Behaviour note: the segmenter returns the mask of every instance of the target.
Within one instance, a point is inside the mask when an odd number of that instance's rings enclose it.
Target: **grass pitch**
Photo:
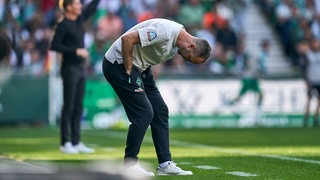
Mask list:
[[[184,169],[193,171],[194,175],[185,177],[178,176],[162,177],[155,177],[155,179],[257,179],[289,179],[305,179],[309,180],[314,179],[320,179],[320,128],[253,128],[251,129],[171,129],[170,134],[171,150],[173,159],[178,165]],[[58,149],[59,145],[59,132],[57,129],[41,128],[0,128],[0,156],[41,166],[42,163],[48,163],[58,165],[63,165],[82,166],[95,161],[115,163],[121,164],[125,145],[126,131],[118,130],[82,130],[82,140],[87,144],[96,149],[96,153],[88,155],[84,154],[74,155],[68,155],[60,153]],[[147,162],[150,166],[150,170],[156,172],[157,162],[155,152],[149,130],[144,140],[139,157],[143,162]]]

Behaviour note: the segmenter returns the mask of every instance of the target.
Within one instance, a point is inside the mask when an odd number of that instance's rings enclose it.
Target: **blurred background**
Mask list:
[[[90,63],[87,68],[88,80],[86,85],[85,110],[83,117],[83,126],[92,128],[125,127],[128,122],[121,106],[114,92],[102,75],[101,65],[104,54],[115,40],[123,33],[136,24],[145,20],[158,17],[174,20],[184,25],[187,31],[198,37],[208,40],[213,48],[212,55],[207,63],[200,65],[194,65],[186,63],[178,55],[166,63],[152,67],[160,90],[169,107],[172,128],[179,127],[185,128],[238,127],[302,126],[307,98],[307,92],[304,73],[306,64],[299,47],[320,39],[320,1],[316,0],[132,0],[102,0],[96,13],[86,24],[85,47],[90,53]],[[56,126],[60,118],[62,102],[62,85],[59,72],[60,58],[59,54],[47,50],[56,21],[62,14],[57,0],[0,0],[0,26],[10,37],[12,44],[11,54],[1,66],[0,81],[0,125],[15,124],[26,124],[50,126]],[[268,58],[260,65],[262,69],[259,73],[260,87],[263,94],[263,100],[260,105],[255,105],[259,98],[257,94],[249,92],[235,104],[229,102],[237,95],[241,88],[241,80],[246,70],[247,59],[252,59],[260,55],[261,49],[261,43],[267,40],[268,44]],[[316,102],[311,100],[311,113],[316,109]],[[91,0],[83,0],[84,5]],[[313,120],[311,115],[306,121]]]

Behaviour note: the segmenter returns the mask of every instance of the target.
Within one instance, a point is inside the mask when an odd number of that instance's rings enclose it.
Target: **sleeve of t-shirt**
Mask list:
[[[142,28],[137,30],[138,32],[141,44],[142,47],[147,46],[149,46],[153,44],[167,40],[167,37],[166,32],[161,26],[157,27],[153,26],[149,26],[149,27]]]

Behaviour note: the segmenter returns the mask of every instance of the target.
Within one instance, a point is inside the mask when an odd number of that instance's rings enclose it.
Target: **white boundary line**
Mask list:
[[[172,145],[189,147],[206,149],[210,149],[222,152],[233,154],[241,154],[245,155],[261,157],[274,159],[285,160],[290,161],[307,163],[320,165],[320,161],[316,160],[306,159],[291,157],[277,155],[263,154],[254,153],[241,150],[237,150],[229,148],[214,146],[199,144],[186,142],[173,140],[170,140],[170,144]],[[126,133],[117,132],[113,131],[110,131],[106,133],[107,136],[120,139],[125,139],[126,137]],[[151,143],[153,142],[151,138],[144,138],[144,141]]]
[[[233,172],[226,172],[224,173],[229,174],[237,176],[246,177],[250,177],[259,176],[257,174],[253,174],[249,173],[236,171],[231,171]]]
[[[5,173],[17,173],[38,174],[54,174],[56,171],[56,169],[52,167],[51,169],[44,167],[31,163],[23,161],[18,161],[14,159],[8,157],[2,156],[0,156],[0,163],[1,161],[0,168],[0,174]]]
[[[211,170],[213,170],[222,169],[220,167],[205,165],[200,165],[198,166],[192,166],[199,169]],[[181,164],[180,162],[179,164]]]
[[[176,145],[193,147],[196,148],[196,147],[200,148],[209,149],[213,149],[217,151],[229,153],[240,154],[254,156],[262,157],[267,158],[278,159],[291,161],[308,163],[315,164],[319,164],[320,166],[320,161],[316,160],[312,160],[299,158],[276,155],[262,154],[261,154],[249,152],[241,150],[235,150],[233,149],[220,147],[207,145],[191,143],[187,142],[177,141],[171,141],[171,144]]]

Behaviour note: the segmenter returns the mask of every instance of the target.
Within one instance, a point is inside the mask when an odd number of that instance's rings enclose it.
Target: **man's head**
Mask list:
[[[82,8],[82,4],[80,0],[60,0],[59,3],[60,8],[66,12],[66,13],[70,13],[74,15],[79,16],[81,14]]]
[[[208,42],[204,39],[194,37],[193,36],[189,42],[179,47],[178,53],[182,56],[185,60],[194,64],[200,64],[205,63],[211,54],[211,48]]]

